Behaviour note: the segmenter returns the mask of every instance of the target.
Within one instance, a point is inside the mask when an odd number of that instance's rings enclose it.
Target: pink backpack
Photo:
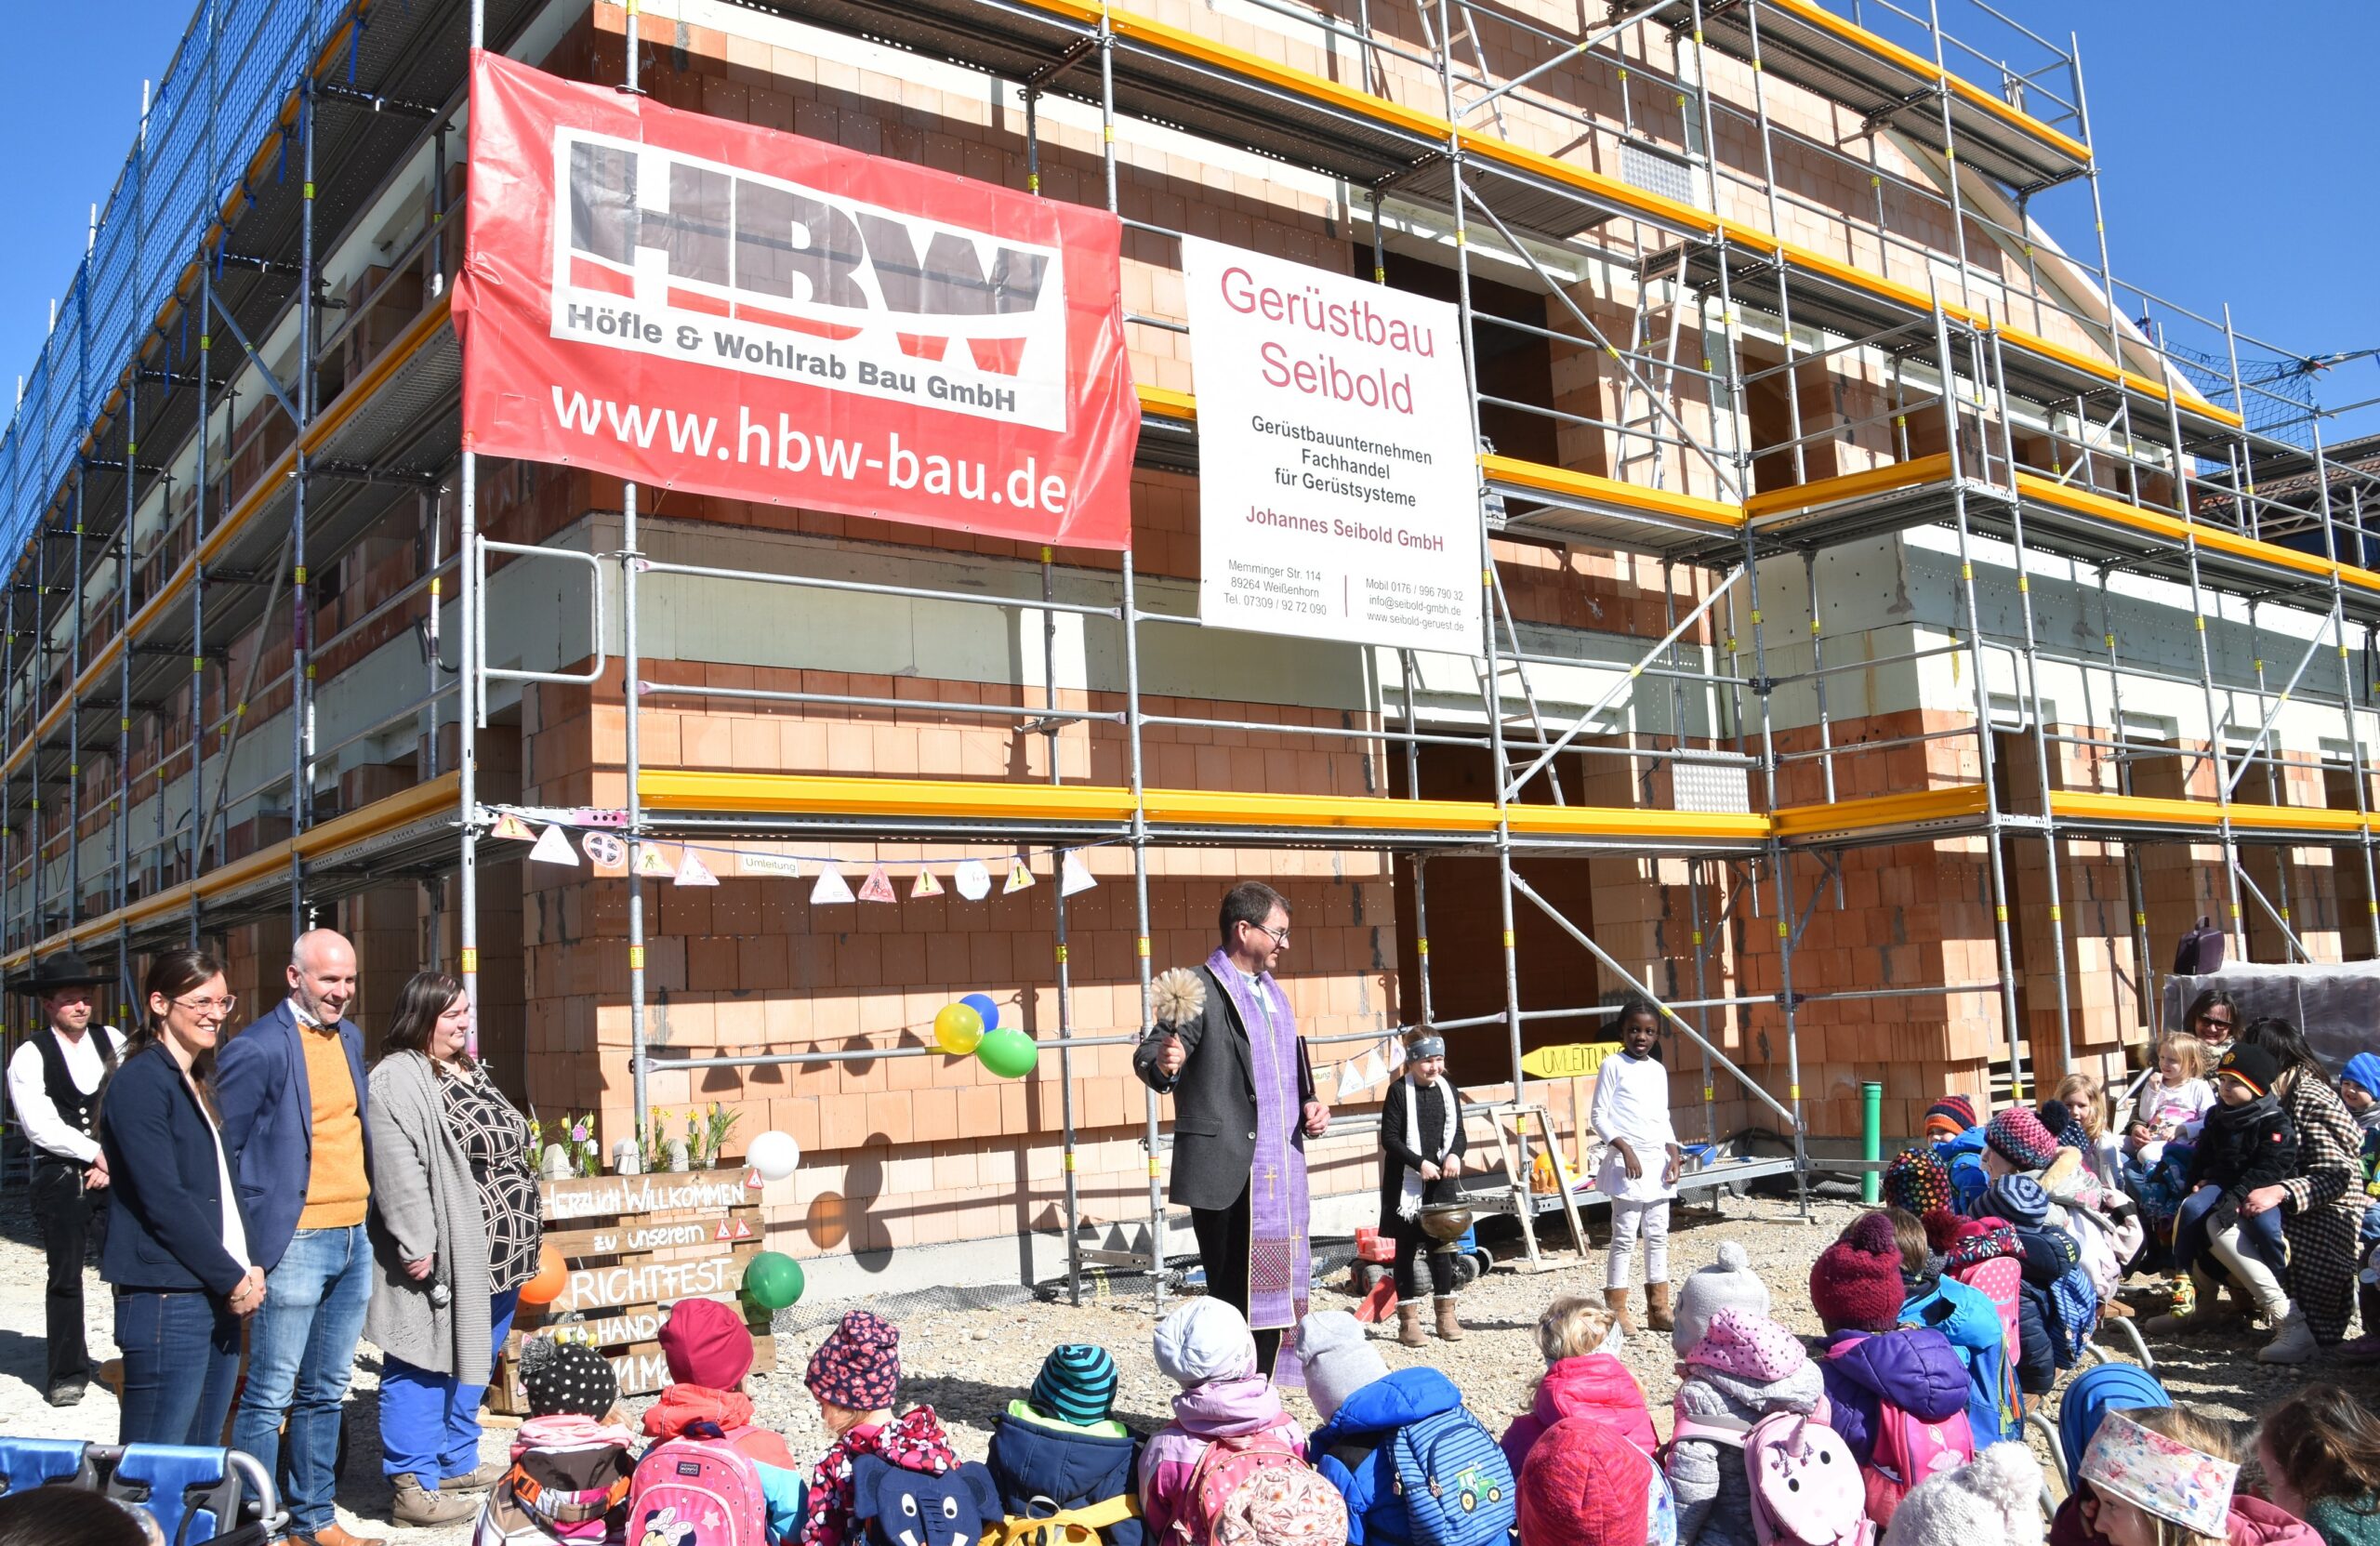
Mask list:
[[[1345,1546],[1350,1525],[1343,1498],[1274,1430],[1210,1440],[1193,1473],[1184,1507],[1173,1528],[1189,1546]]]
[[[1759,1546],[1871,1546],[1875,1530],[1865,1511],[1860,1470],[1844,1442],[1817,1416],[1775,1412],[1752,1425],[1744,1441],[1746,1469],[1752,1496],[1754,1534]]]
[[[681,1436],[654,1446],[637,1464],[628,1498],[625,1546],[766,1546],[767,1506],[754,1460],[720,1435],[715,1424],[694,1423]]]
[[[2007,1360],[2012,1366],[2019,1355],[2019,1307],[2021,1293],[2021,1267],[2016,1258],[2004,1256],[1976,1263],[1952,1274],[1954,1279],[1981,1292],[1991,1302],[2001,1320]]]
[[[1955,1469],[1973,1459],[1975,1448],[1967,1415],[1963,1409],[1941,1422],[1925,1422],[1889,1402],[1881,1402],[1871,1463],[1865,1473],[1868,1515],[1879,1530],[1887,1526],[1902,1499],[1918,1485],[1936,1474]]]

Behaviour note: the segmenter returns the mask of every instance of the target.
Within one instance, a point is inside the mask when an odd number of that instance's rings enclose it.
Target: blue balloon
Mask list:
[[[989,996],[979,992],[964,996],[959,1002],[974,1010],[982,1020],[984,1033],[987,1036],[998,1028],[999,1024],[998,1007]]]

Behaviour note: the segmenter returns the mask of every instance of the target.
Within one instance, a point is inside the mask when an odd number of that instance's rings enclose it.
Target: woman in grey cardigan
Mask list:
[[[384,1469],[395,1489],[394,1517],[401,1524],[429,1526],[469,1519],[506,1466],[480,1460],[477,1412],[525,1281],[535,1273],[539,1249],[539,1209],[525,1122],[467,1053],[472,1011],[460,981],[443,972],[421,972],[406,983],[369,1083],[373,1187],[369,1222],[378,1273],[364,1334],[385,1354],[379,1408]]]

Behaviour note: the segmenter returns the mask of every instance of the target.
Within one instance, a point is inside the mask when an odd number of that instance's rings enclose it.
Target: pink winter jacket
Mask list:
[[[1514,1420],[1500,1443],[1516,1476],[1527,1456],[1545,1429],[1565,1418],[1580,1417],[1606,1424],[1650,1456],[1659,1443],[1641,1388],[1625,1366],[1614,1356],[1600,1353],[1561,1359],[1549,1368],[1540,1383],[1531,1410]]]
[[[2235,1493],[2231,1502],[2228,1531],[2229,1546],[2322,1546],[2322,1539],[2313,1526],[2268,1501],[2241,1493]]]
[[[1243,1378],[1216,1380],[1183,1391],[1173,1399],[1175,1420],[1152,1436],[1142,1453],[1139,1480],[1147,1539],[1152,1542],[1165,1541],[1186,1501],[1191,1480],[1210,1441],[1273,1430],[1303,1459],[1306,1436],[1302,1429],[1287,1416],[1269,1380],[1254,1374]]]

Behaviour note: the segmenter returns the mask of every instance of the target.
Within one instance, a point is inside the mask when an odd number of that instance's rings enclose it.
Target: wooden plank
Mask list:
[[[670,1383],[666,1360],[656,1343],[643,1342],[605,1354],[620,1381],[622,1397],[654,1394]],[[517,1354],[508,1354],[502,1360],[497,1378],[489,1387],[486,1397],[488,1410],[504,1415],[525,1416],[529,1407],[520,1384]],[[773,1372],[776,1368],[773,1335],[756,1336],[754,1373]]]
[[[707,1215],[657,1222],[637,1216],[575,1230],[547,1232],[542,1239],[568,1260],[635,1254],[679,1248],[759,1240],[762,1225],[760,1208],[755,1203]],[[723,1238],[719,1232],[722,1226],[729,1232]]]
[[[760,1252],[757,1241],[731,1249],[679,1260],[639,1259],[615,1264],[572,1267],[563,1291],[545,1309],[549,1317],[572,1311],[585,1312],[719,1294],[731,1295],[739,1290],[745,1265]]]
[[[604,1175],[540,1182],[539,1190],[544,1220],[549,1224],[625,1216],[720,1211],[746,1205],[756,1200],[745,1185],[745,1172],[738,1169],[636,1175]]]

